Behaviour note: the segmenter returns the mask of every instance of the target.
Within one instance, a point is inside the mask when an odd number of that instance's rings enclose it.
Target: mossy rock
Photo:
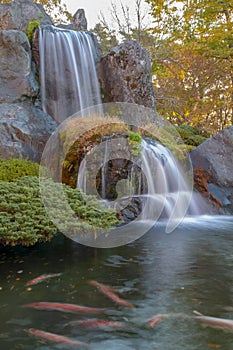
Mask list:
[[[30,43],[32,43],[33,36],[36,29],[39,28],[40,24],[40,22],[36,20],[31,20],[33,21],[29,21],[28,24],[26,31],[26,34]]]

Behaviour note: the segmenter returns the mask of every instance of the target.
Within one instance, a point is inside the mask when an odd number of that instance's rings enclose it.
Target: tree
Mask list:
[[[91,33],[92,32],[96,35],[99,42],[101,46],[102,52],[103,55],[107,54],[111,48],[117,45],[118,43],[118,41],[114,30],[110,29],[108,25],[104,25],[100,23],[97,23],[93,29],[91,29]]]
[[[146,0],[150,4],[154,22],[153,30],[156,44],[152,53],[153,61],[153,68],[157,93],[158,106],[161,112],[177,123],[183,123],[209,126],[216,132],[233,122],[233,34],[232,24],[233,20],[233,1],[214,0],[208,1],[192,0],[176,1],[166,0],[162,1]]]
[[[165,38],[171,42],[191,46],[193,50],[205,55],[221,59],[231,59],[233,56],[233,1],[215,0],[184,0],[179,2],[172,0],[145,0],[150,4],[152,13],[154,20],[153,32],[160,40]]]
[[[152,37],[149,31],[149,27],[150,21],[148,21],[148,10],[145,6],[145,2],[142,0],[134,0],[134,10],[128,5],[124,5],[121,1],[120,4],[112,1],[110,9],[111,23],[111,28],[115,28],[114,35],[121,40],[125,41],[132,40],[136,40],[140,42],[142,46],[147,47],[152,41]],[[100,23],[104,28],[108,28],[108,32],[110,27],[107,20],[101,11],[99,17]]]

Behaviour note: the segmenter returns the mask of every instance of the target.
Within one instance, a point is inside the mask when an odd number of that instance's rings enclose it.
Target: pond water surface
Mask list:
[[[53,343],[28,334],[25,329],[34,328],[58,334],[88,343],[91,350],[152,350],[202,350],[214,348],[225,350],[233,350],[233,333],[203,326],[192,319],[173,317],[164,320],[151,329],[147,325],[148,319],[159,313],[178,313],[194,317],[194,310],[209,316],[233,319],[233,217],[217,217],[204,216],[193,219],[185,219],[173,233],[165,234],[165,224],[159,223],[143,237],[136,241],[124,246],[108,249],[101,249],[86,247],[74,242],[62,235],[47,244],[38,244],[33,247],[0,248],[0,271],[1,275],[0,290],[0,350],[30,349],[45,350],[75,348],[79,347]],[[38,301],[69,303],[88,306],[106,308],[102,314],[96,315],[81,313],[72,314],[59,311],[39,310],[22,306],[26,304]],[[88,328],[83,326],[68,324],[72,321],[94,318],[124,322],[125,326],[121,329],[107,328]],[[118,305],[101,293],[88,281],[94,280],[114,287],[117,295],[133,304],[135,308],[129,308]],[[24,286],[31,279],[45,273],[61,273],[61,275],[44,281],[31,287]]]

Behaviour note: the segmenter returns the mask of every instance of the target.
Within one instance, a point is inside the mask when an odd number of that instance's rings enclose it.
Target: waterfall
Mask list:
[[[107,162],[106,159],[111,159],[111,140],[105,143],[103,155],[104,160],[100,177],[102,185],[100,186],[102,191],[101,196],[105,204],[110,208],[115,208],[118,212],[126,210],[128,214],[132,207],[135,212],[135,206],[139,205],[141,212],[137,211],[136,217],[132,215],[132,219],[145,220],[169,219],[173,224],[176,219],[180,220],[186,215],[200,215],[200,198],[198,204],[193,194],[192,189],[179,163],[170,150],[161,144],[151,139],[142,139],[142,150],[137,162],[127,162],[126,169],[114,168],[113,162]],[[92,187],[87,184],[89,180],[91,185],[94,181],[94,177],[90,177],[90,172],[86,166],[83,172],[82,162],[79,170],[77,187],[84,189],[84,182],[87,189]],[[113,182],[111,185],[109,176],[113,174]],[[118,195],[114,198],[111,196],[114,192]],[[115,181],[115,174],[118,174],[118,180]],[[108,187],[109,194],[105,191]],[[90,160],[90,169],[92,164]]]
[[[51,115],[54,119],[60,123],[73,114],[88,107],[96,105],[100,105],[99,110],[101,114],[101,103],[100,92],[95,65],[95,58],[96,52],[91,33],[85,32],[61,29],[53,26],[41,26],[39,30],[40,73],[41,95],[42,107],[45,112]]]
[[[198,205],[193,195],[191,187],[186,178],[183,170],[170,150],[161,144],[152,140],[149,142],[143,140],[142,145],[143,148],[142,153],[142,169],[147,181],[147,195],[150,204],[147,207],[147,211],[143,213],[143,218],[158,218],[160,217],[172,219],[180,218],[186,214],[192,215],[196,215],[200,214]]]

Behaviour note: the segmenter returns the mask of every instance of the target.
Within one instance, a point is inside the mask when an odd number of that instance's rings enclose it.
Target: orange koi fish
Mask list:
[[[154,328],[159,322],[168,317],[168,315],[166,314],[158,314],[154,316],[149,319],[147,324],[148,324],[149,327]]]
[[[35,336],[52,342],[59,343],[60,343],[78,346],[88,346],[88,344],[84,342],[76,341],[78,340],[73,339],[63,336],[53,333],[47,332],[42,330],[31,328],[27,329],[24,330],[24,331]]]
[[[68,325],[75,326],[80,326],[96,328],[97,327],[110,327],[123,328],[125,327],[125,323],[116,321],[112,321],[101,319],[87,319],[89,320],[84,320],[72,321],[68,323]]]
[[[102,293],[118,304],[125,306],[125,307],[134,308],[135,306],[128,302],[122,299],[113,292],[109,286],[105,285],[94,280],[92,280],[91,279],[90,284],[94,286]]]
[[[84,306],[80,306],[80,305],[66,303],[50,302],[34,302],[27,304],[23,305],[23,307],[29,307],[41,310],[50,310],[67,312],[74,313],[82,312],[89,313],[101,313],[107,310],[103,308],[96,308]]]
[[[191,317],[181,313],[170,313],[168,314],[158,314],[152,317],[147,321],[147,325],[152,328],[153,328],[160,322],[165,319],[172,318],[182,318],[182,319],[186,318],[190,318]]]
[[[55,273],[51,274],[43,274],[31,280],[26,283],[26,286],[30,286],[43,282],[43,281],[51,278],[60,276],[62,274],[60,273]]]

